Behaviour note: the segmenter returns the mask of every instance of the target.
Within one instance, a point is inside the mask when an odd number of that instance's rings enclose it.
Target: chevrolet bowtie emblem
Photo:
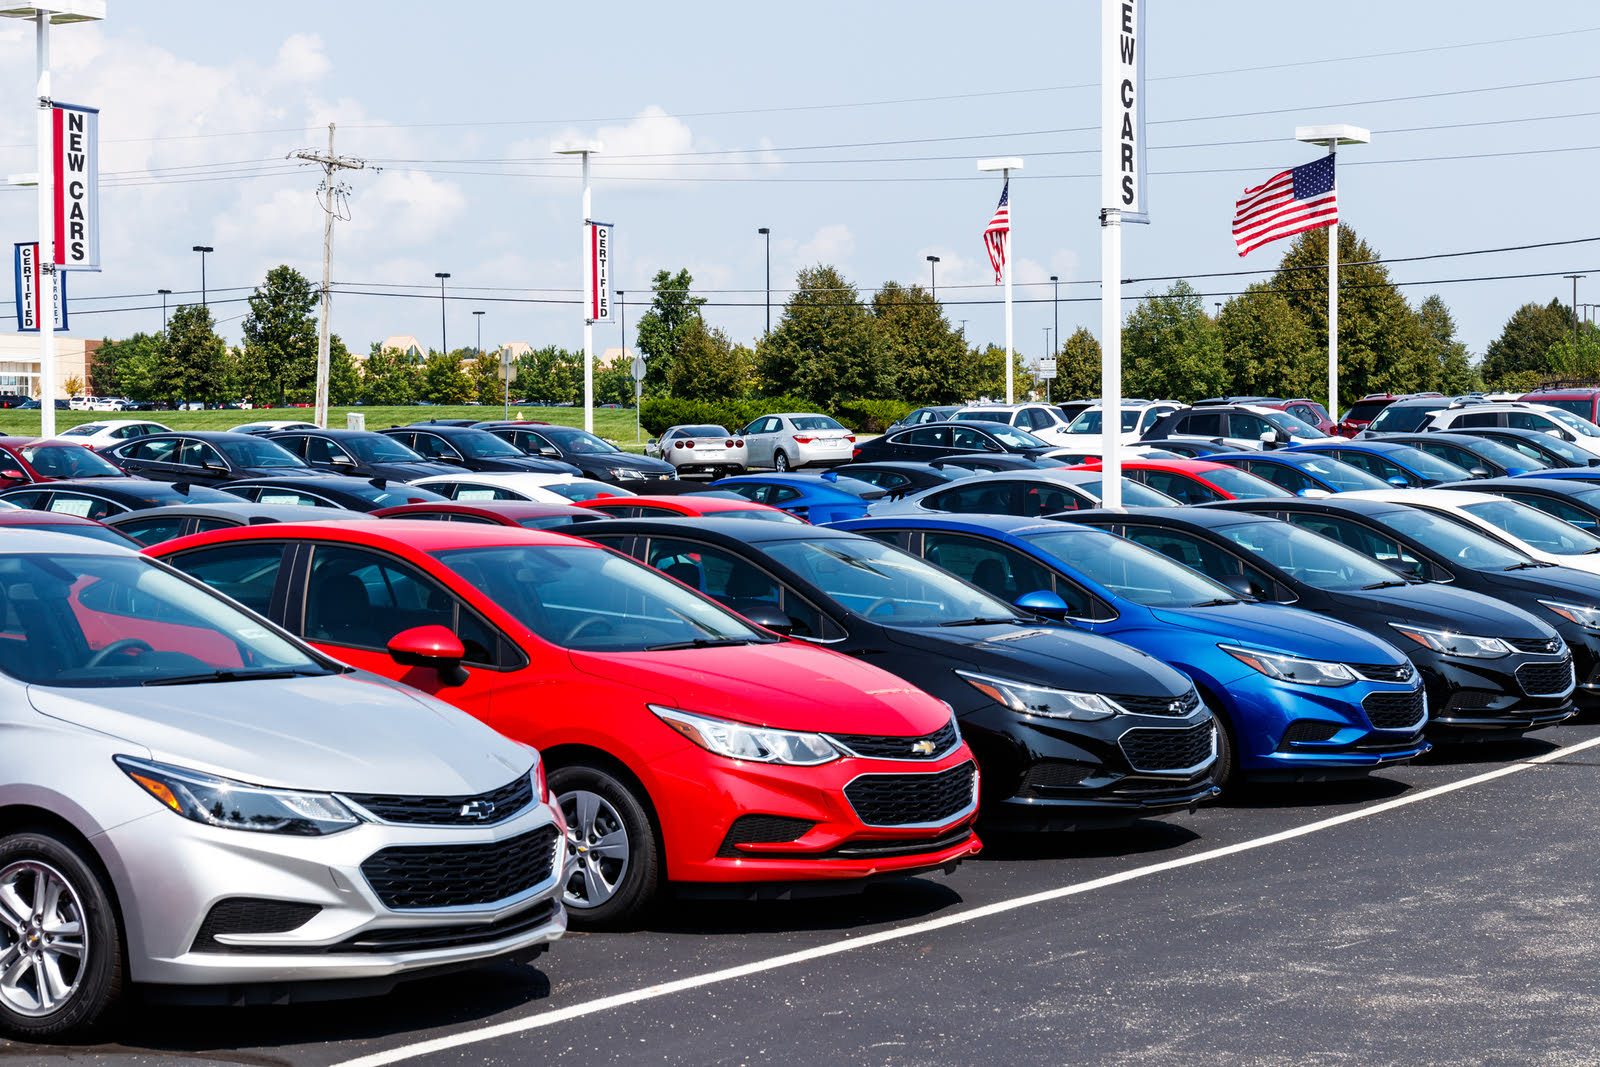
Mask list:
[[[931,756],[937,747],[931,739],[921,739],[911,744],[911,750],[913,754],[924,756]]]
[[[485,800],[473,800],[462,805],[459,810],[458,815],[463,818],[475,818],[481,821],[489,818],[494,814],[496,805],[491,801]]]

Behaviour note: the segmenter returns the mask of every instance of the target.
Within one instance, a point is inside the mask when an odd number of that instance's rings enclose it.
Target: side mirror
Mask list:
[[[1242,574],[1231,574],[1221,577],[1220,583],[1242,597],[1253,599],[1259,595],[1259,591],[1253,582],[1246,576]]]
[[[357,464],[354,458],[347,455],[339,455],[331,458],[331,463],[336,466],[347,467],[353,467]]]
[[[1064,620],[1070,611],[1069,605],[1056,592],[1045,590],[1039,590],[1021,594],[1013,605],[1023,612],[1058,621]]]
[[[538,449],[538,454],[542,456],[553,457],[559,458],[562,454],[558,449],[552,446],[543,446]]]
[[[27,477],[20,469],[5,469],[0,471],[0,478],[11,480],[26,481]],[[1600,463],[1600,460],[1595,461]]]
[[[742,613],[746,619],[773,632],[786,637],[792,633],[794,627],[791,618],[775,607],[759,607]]]
[[[1468,472],[1475,478],[1481,479],[1490,477],[1490,473],[1487,468],[1480,466],[1475,466]]]
[[[469,673],[460,664],[465,655],[465,650],[457,635],[441,625],[428,625],[405,630],[391,638],[386,647],[391,658],[400,666],[434,668],[442,685],[459,686],[466,682]]]
[[[1404,489],[1410,487],[1410,482],[1405,476],[1397,474],[1392,475],[1385,479],[1388,484],[1396,488]],[[1600,464],[1600,458],[1595,461]]]
[[[1313,487],[1306,487],[1296,491],[1296,496],[1309,499],[1324,499],[1334,494],[1329,491],[1324,489]]]
[[[1422,578],[1422,565],[1420,561],[1407,561],[1396,558],[1383,560],[1381,562],[1390,569],[1404,576],[1412,578]]]

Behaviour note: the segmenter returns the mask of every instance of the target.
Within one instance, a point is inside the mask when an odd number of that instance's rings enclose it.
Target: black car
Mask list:
[[[1600,576],[1535,561],[1470,527],[1431,512],[1395,502],[1336,496],[1320,500],[1296,499],[1227,502],[1213,506],[1216,511],[1243,511],[1282,519],[1335,540],[1405,576],[1488,596],[1519,609],[1555,629],[1571,652],[1578,684],[1575,696],[1584,708],[1600,707]],[[1493,699],[1469,692],[1451,697],[1431,709],[1436,721],[1468,728],[1498,729],[1532,720],[1516,709],[1514,695],[1522,691],[1520,683],[1506,697]]]
[[[1386,434],[1374,440],[1407,445],[1466,469],[1474,477],[1505,477],[1549,468],[1550,464],[1526,455],[1488,438],[1461,433],[1436,431],[1407,434]]]
[[[1209,442],[1238,444],[1247,447],[1273,447],[1326,438],[1326,434],[1292,415],[1275,409],[1238,404],[1217,404],[1211,406],[1179,409],[1159,418],[1141,437],[1141,442],[1163,448],[1185,440],[1199,444]]]
[[[253,435],[219,431],[176,431],[146,435],[105,448],[101,453],[127,473],[161,481],[213,485],[242,478],[283,476],[314,477],[322,473],[309,467],[298,457],[272,442]]]
[[[948,702],[980,764],[984,818],[1004,829],[1053,830],[1122,824],[1152,814],[1191,808],[1217,792],[1209,776],[1216,757],[1215,722],[1189,678],[1136,649],[1062,625],[1040,622],[940,569],[873,539],[824,528],[732,519],[711,526],[664,520],[618,520],[579,526],[574,534],[635,556],[769,628],[861,658]]]
[[[232,498],[228,503],[196,503],[166,506],[111,516],[105,524],[142,545],[152,545],[182,536],[223,528],[281,522],[298,522],[365,518],[360,512],[326,509],[320,512],[309,512],[304,506],[251,503]]]
[[[434,475],[458,473],[461,468],[457,465],[428,461],[393,437],[375,432],[344,429],[293,429],[267,432],[263,436],[294,454],[312,468],[330,473],[362,478],[381,478],[391,481],[409,481]]]
[[[470,426],[458,426],[445,423],[428,423],[388,428],[380,432],[408,447],[425,459],[476,472],[524,472],[582,474],[578,468],[566,462],[528,456],[514,445],[487,431]]]
[[[1426,729],[1431,739],[1460,738],[1463,732],[1513,734],[1559,722],[1573,715],[1573,656],[1552,625],[1488,596],[1404,576],[1367,556],[1303,526],[1260,514],[1204,508],[1147,509],[1131,514],[1070,512],[1064,519],[1105,528],[1167,555],[1245,595],[1276,603],[1285,603],[1358,627],[1398,647],[1421,673],[1430,708],[1438,710]],[[1455,716],[1451,709],[1471,709],[1467,716]]]
[[[428,489],[401,483],[391,483],[381,478],[365,479],[333,475],[314,478],[271,478],[245,479],[220,486],[225,496],[233,500],[243,499],[260,503],[342,509],[365,512],[401,504],[443,501],[445,497]]]
[[[1183,458],[1200,459],[1209,459],[1217,455],[1260,451],[1254,448],[1219,440],[1215,441],[1177,440],[1169,438],[1155,441],[1141,441],[1141,443],[1169,451]]]
[[[874,462],[886,460],[927,461],[960,454],[1017,455],[1032,461],[1060,448],[1027,432],[1003,423],[971,421],[957,422],[945,421],[897,431],[866,441],[854,449],[851,462]]]
[[[208,487],[183,483],[170,483],[138,478],[97,478],[77,480],[61,480],[20,486],[0,493],[0,499],[24,508],[74,515],[99,521],[126,512],[186,503],[233,503],[237,498]]]
[[[1494,494],[1526,504],[1591,533],[1600,534],[1600,485],[1593,481],[1571,478],[1537,477],[1515,477],[1447,483],[1437,488]]]
[[[891,498],[905,495],[971,475],[972,470],[947,464],[941,461],[926,463],[906,461],[854,462],[833,467],[831,472],[841,477],[849,477],[883,490]]]
[[[1473,427],[1457,429],[1455,433],[1492,440],[1526,456],[1539,460],[1549,468],[1590,467],[1600,466],[1600,457],[1578,445],[1540,430],[1511,427]]]
[[[677,468],[663,460],[627,452],[589,432],[578,428],[544,424],[530,425],[525,422],[484,422],[476,425],[509,442],[527,455],[569,463],[591,478],[602,481],[627,483],[632,482],[673,480],[677,479]]]

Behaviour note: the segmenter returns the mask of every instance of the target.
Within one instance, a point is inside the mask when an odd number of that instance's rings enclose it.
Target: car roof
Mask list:
[[[1099,522],[1135,522],[1141,519],[1149,519],[1162,523],[1193,526],[1208,529],[1219,528],[1259,519],[1258,515],[1247,516],[1202,506],[1179,506],[1118,509],[1088,509],[1066,513],[1072,517],[1064,521],[1093,525]]]
[[[1408,511],[1409,506],[1396,501],[1357,497],[1349,493],[1341,493],[1323,498],[1304,498],[1300,497],[1266,498],[1214,502],[1206,505],[1206,510],[1231,510],[1251,513],[1280,510],[1307,512],[1347,512],[1359,515],[1376,517]]]
[[[518,526],[393,519],[384,521],[329,523],[313,521],[256,525],[202,533],[173,540],[156,547],[160,554],[200,544],[252,537],[325,539],[383,547],[401,545],[425,553],[458,548],[533,544],[594,546],[580,540],[550,531],[532,530]]]
[[[0,511],[0,525],[36,525],[41,524],[95,526],[104,525],[100,521],[65,513],[16,508]],[[129,514],[143,514],[142,511]]]
[[[398,518],[407,514],[423,512],[491,516],[515,519],[570,515],[576,517],[593,518],[593,510],[575,505],[526,500],[459,501],[441,500],[387,506],[364,514],[380,518]]]
[[[1120,465],[1125,469],[1131,469],[1176,472],[1202,477],[1207,473],[1223,468],[1233,469],[1228,465],[1208,460],[1180,458],[1168,460],[1154,460],[1142,459],[1125,461]]]
[[[1296,452],[1321,452],[1336,449],[1346,449],[1365,450],[1380,454],[1392,452],[1397,449],[1402,448],[1415,451],[1414,445],[1394,438],[1405,436],[1424,436],[1395,434],[1382,437],[1355,439],[1331,437],[1313,440],[1291,446],[1283,451]],[[1447,439],[1460,435],[1438,434],[1426,434],[1425,437]]]
[[[714,524],[698,525],[684,520],[689,517],[608,519],[601,523],[585,523],[581,537],[598,536],[606,532],[688,536],[708,538],[728,544],[780,541],[815,540],[833,537],[852,538],[864,536],[829,527],[775,522],[767,520],[728,518],[719,520]]]
[[[698,512],[705,514],[744,511],[782,511],[767,505],[747,500],[741,497],[724,497],[707,493],[691,493],[666,496],[641,495],[625,498],[597,498],[584,502],[588,511],[600,503],[614,504],[623,499],[628,504],[637,504],[671,510],[676,506],[684,508],[687,514]]]
[[[181,484],[133,477],[108,477],[99,478],[65,479],[19,486],[6,490],[1,495],[25,492],[63,491],[78,492],[90,495],[100,494],[110,499],[130,499],[145,502],[159,500],[184,500],[190,494],[176,487]],[[187,483],[190,492],[213,492],[212,487]]]
[[[1564,398],[1591,398],[1600,393],[1600,388],[1594,387],[1562,387],[1558,388],[1536,389],[1523,394],[1522,399],[1537,402],[1537,398],[1547,397]]]
[[[443,423],[421,422],[388,427],[376,432],[388,434],[394,431],[410,431],[414,432],[423,431],[435,432],[444,437],[460,436],[464,435],[488,433],[488,431],[471,425],[458,425]]]
[[[230,503],[212,503],[178,504],[142,510],[108,518],[106,525],[163,515],[228,518],[245,521],[302,522],[329,520],[342,521],[366,517],[365,513],[324,508],[312,509],[302,505],[266,504],[241,500]],[[312,510],[319,512],[314,520],[306,513]]]
[[[193,438],[205,441],[229,442],[239,440],[255,441],[260,439],[253,435],[229,431],[205,430],[173,430],[155,434],[145,435],[131,439],[126,443],[141,442],[164,438],[179,437]]]
[[[1569,479],[1513,477],[1498,477],[1442,484],[1433,488],[1445,490],[1479,492],[1487,491],[1486,487],[1499,487],[1541,491],[1550,495],[1573,496],[1588,493],[1600,488],[1595,482],[1576,479]],[[1595,473],[1600,478],[1600,470]]]
[[[80,535],[46,531],[22,530],[6,535],[3,543],[7,555],[25,554],[55,556],[72,555],[135,556],[140,554],[138,545],[130,541],[126,546]],[[100,525],[91,521],[90,525]]]
[[[338,439],[360,438],[381,435],[377,431],[359,430],[344,428],[321,428],[313,427],[292,427],[272,431],[266,436],[268,440],[279,434],[302,436],[320,436]]]
[[[1393,503],[1414,505],[1456,508],[1475,503],[1493,502],[1500,499],[1497,495],[1453,489],[1431,488],[1412,488],[1403,490],[1388,489],[1382,490],[1361,490],[1340,495],[1349,498],[1381,500]]]
[[[844,520],[829,527],[847,530],[861,528],[883,528],[924,529],[1012,534],[1036,530],[1055,530],[1068,524],[1055,521],[1042,521],[1038,518],[998,514],[968,514],[959,516],[941,515],[894,515],[870,516],[860,519]]]
[[[508,488],[515,488],[519,486],[543,486],[553,484],[562,484],[577,481],[593,481],[580,475],[531,471],[493,472],[475,472],[463,469],[458,472],[431,475],[415,480],[412,484],[423,485],[459,481],[473,481],[491,485],[502,485]]]

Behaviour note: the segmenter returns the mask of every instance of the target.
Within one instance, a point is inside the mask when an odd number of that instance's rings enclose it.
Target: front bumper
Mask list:
[[[1427,733],[1437,739],[1458,739],[1464,736],[1511,736],[1558,723],[1574,715],[1575,684],[1524,684],[1524,679],[1546,679],[1559,664],[1571,663],[1570,656],[1519,653],[1494,659],[1447,657],[1426,650],[1411,657],[1426,681],[1431,712]],[[1569,674],[1569,683],[1576,680]]]
[[[567,863],[564,827],[546,804],[534,804],[514,818],[491,828],[408,826],[368,823],[325,837],[293,837],[212,828],[158,810],[99,835],[93,843],[111,873],[122,908],[132,980],[156,985],[234,987],[314,983],[368,983],[371,991],[418,974],[481,964],[504,958],[528,958],[566,931],[566,914],[559,901]],[[390,908],[384,904],[361,867],[377,853],[389,848],[491,846],[533,834],[552,844],[547,875],[501,899],[463,906]],[[283,931],[284,922],[264,924],[280,932],[251,933],[249,922],[217,925],[214,908],[242,900],[259,915],[262,903],[308,915],[300,924]]]

